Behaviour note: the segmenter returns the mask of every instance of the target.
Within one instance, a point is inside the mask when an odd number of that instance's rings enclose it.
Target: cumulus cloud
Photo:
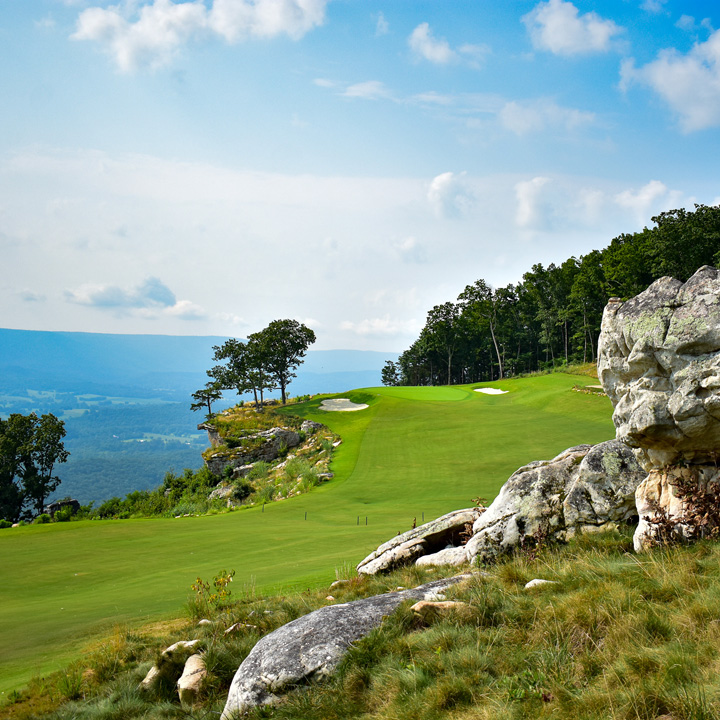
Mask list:
[[[427,194],[427,198],[437,217],[442,218],[452,218],[459,217],[467,213],[474,201],[474,194],[468,180],[466,173],[445,172],[435,177],[431,182]]]
[[[506,103],[499,113],[500,123],[507,129],[518,135],[523,135],[533,132],[538,132],[555,127],[570,131],[595,122],[595,114],[588,112],[584,112],[576,109],[562,107],[547,98],[532,101],[524,102],[511,101]]]
[[[487,55],[491,52],[489,46],[482,44],[464,44],[456,50],[452,49],[445,38],[435,38],[428,23],[424,22],[417,26],[408,38],[408,45],[417,57],[439,65],[445,65],[463,60],[472,67],[479,68]]]
[[[413,31],[408,39],[408,43],[411,49],[420,57],[437,64],[446,64],[457,60],[458,56],[450,47],[448,43],[445,39],[436,39],[433,35],[428,23],[424,22],[417,26]]]
[[[638,83],[649,87],[658,94],[678,117],[681,130],[687,133],[720,125],[720,30],[715,32],[704,42],[696,43],[686,55],[674,49],[667,49],[660,52],[655,60],[637,69],[631,58],[622,64],[620,87],[625,90],[633,83]]]
[[[169,307],[176,305],[176,298],[174,294],[162,281],[155,277],[150,277],[134,288],[125,289],[115,285],[85,284],[74,290],[66,290],[66,300],[78,304],[101,308],[146,308]]]
[[[200,0],[189,2],[175,2],[171,0],[156,0],[139,6],[134,0],[123,0],[120,4],[104,7],[91,7],[81,12],[72,39],[96,41],[113,57],[120,71],[129,72],[145,66],[155,68],[168,64],[182,46],[192,38],[202,34],[217,35],[232,43],[251,37],[269,38],[284,34],[296,40],[324,21],[325,6],[329,0],[214,0],[209,8]]]
[[[206,315],[202,308],[187,300],[178,300],[173,292],[157,277],[149,277],[137,286],[130,288],[124,288],[116,285],[94,284],[84,284],[73,290],[66,290],[64,294],[68,302],[122,314],[131,313],[139,317],[153,319],[161,316],[186,320],[198,320],[205,319]]]
[[[542,220],[541,203],[542,191],[545,186],[550,183],[550,179],[545,177],[536,177],[528,181],[521,181],[515,185],[515,190],[517,205],[515,220],[518,226],[524,228],[529,228],[541,224]]]
[[[669,190],[665,184],[657,180],[653,180],[637,190],[627,189],[614,196],[616,204],[631,211],[638,222],[646,222],[654,214],[670,207],[682,205],[682,193]]]
[[[574,4],[565,0],[549,0],[540,3],[529,13],[522,17],[535,48],[566,56],[607,51],[611,49],[611,40],[624,30],[611,20],[604,19],[594,12],[589,12],[581,15]]]

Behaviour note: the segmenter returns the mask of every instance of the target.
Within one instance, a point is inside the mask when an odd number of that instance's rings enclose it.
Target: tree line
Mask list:
[[[0,518],[10,522],[31,518],[42,513],[47,497],[60,485],[60,479],[54,475],[55,464],[66,462],[69,454],[64,447],[63,439],[66,433],[63,421],[50,413],[39,416],[35,413],[25,415],[13,413],[6,420],[0,419]]]
[[[433,307],[418,338],[395,362],[387,361],[381,374],[385,385],[435,385],[490,381],[524,373],[562,366],[572,362],[595,362],[603,310],[610,297],[629,298],[641,292],[657,279],[667,275],[685,281],[702,265],[720,264],[720,206],[695,205],[695,210],[675,209],[652,218],[653,227],[617,237],[604,249],[568,259],[560,265],[534,265],[517,285],[493,288],[481,279],[466,287],[454,302],[450,301]]]
[[[194,410],[206,409],[208,416],[212,415],[212,403],[220,399],[224,390],[234,390],[240,395],[252,392],[256,407],[262,407],[265,391],[280,389],[283,405],[287,399],[287,387],[296,375],[293,371],[299,366],[309,346],[316,341],[315,333],[305,325],[295,320],[274,320],[264,330],[248,335],[247,342],[232,337],[220,346],[213,346],[214,362],[219,363],[206,372],[211,379],[205,387],[192,394],[194,401],[190,408]]]

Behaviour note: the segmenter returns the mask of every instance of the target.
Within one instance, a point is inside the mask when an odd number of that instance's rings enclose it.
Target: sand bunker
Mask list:
[[[492,395],[506,394],[509,391],[504,391],[500,389],[492,388],[479,388],[474,390],[477,392],[485,394]]]
[[[320,408],[321,410],[330,411],[356,411],[365,409],[369,407],[367,404],[356,404],[345,398],[341,398],[339,399],[335,399],[325,400],[321,403]]]

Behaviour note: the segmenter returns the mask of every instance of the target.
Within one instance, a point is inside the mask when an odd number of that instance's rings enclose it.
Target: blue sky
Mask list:
[[[666,0],[547,1],[433,0],[4,0],[0,5],[0,236],[0,326],[23,329],[245,336],[277,318],[293,317],[314,327],[319,348],[402,350],[416,337],[430,306],[451,299],[479,277],[496,286],[518,281],[533,264],[558,262],[607,245],[614,236],[641,229],[661,210],[720,202],[720,11],[715,3]]]

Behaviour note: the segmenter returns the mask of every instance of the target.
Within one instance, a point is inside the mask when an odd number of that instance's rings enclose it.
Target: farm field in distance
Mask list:
[[[368,388],[340,395],[371,406],[360,412],[330,413],[317,409],[322,398],[284,409],[326,424],[343,438],[333,461],[334,479],[310,493],[284,501],[216,516],[163,519],[65,523],[18,528],[0,533],[0,555],[3,559],[3,582],[0,588],[0,691],[6,692],[25,683],[31,675],[56,669],[80,652],[84,644],[119,624],[134,624],[179,614],[196,577],[211,578],[223,569],[236,571],[233,594],[318,586],[333,581],[336,569],[354,565],[383,541],[416,523],[471,504],[478,495],[490,501],[513,471],[531,460],[548,459],[571,445],[600,442],[615,436],[607,397],[573,392],[573,385],[594,384],[594,379],[572,375],[554,374],[485,384],[506,390],[507,394],[490,396],[473,392],[474,387]]]

